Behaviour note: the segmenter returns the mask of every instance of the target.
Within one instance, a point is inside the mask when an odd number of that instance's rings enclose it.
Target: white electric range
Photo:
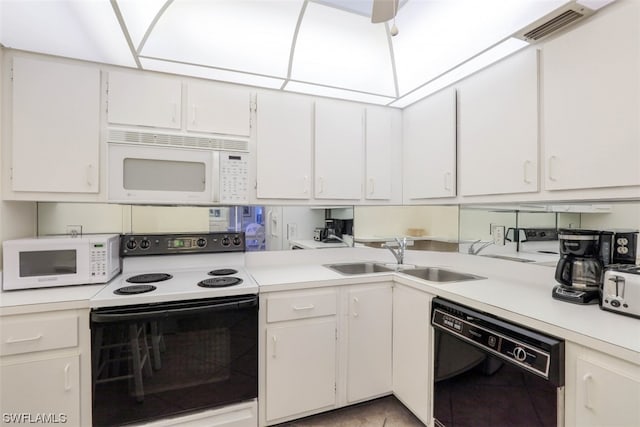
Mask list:
[[[242,233],[208,233],[199,234],[126,235],[122,237],[121,252],[123,259],[122,274],[113,280],[92,298],[90,304],[92,308],[107,307],[209,298],[258,293],[258,286],[244,268],[244,239]]]
[[[257,425],[258,286],[244,268],[245,233],[224,233],[133,235],[121,235],[120,252],[123,258],[123,272],[90,300],[91,313],[93,405],[92,412],[93,424],[102,426],[141,425],[170,418],[178,422],[191,423],[195,418],[203,425],[235,426],[239,416],[248,425]]]

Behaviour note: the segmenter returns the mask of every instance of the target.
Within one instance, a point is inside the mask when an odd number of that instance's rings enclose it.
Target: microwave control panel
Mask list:
[[[108,249],[106,243],[91,243],[90,252],[90,274],[92,278],[99,278],[106,277],[108,273],[107,270],[107,259]]]
[[[219,202],[224,203],[239,204],[248,202],[249,176],[249,156],[245,153],[220,153],[220,198]]]

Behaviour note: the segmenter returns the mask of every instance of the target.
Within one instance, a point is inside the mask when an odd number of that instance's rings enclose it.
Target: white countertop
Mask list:
[[[316,260],[304,259],[298,264],[291,256],[278,265],[273,259],[270,265],[251,265],[252,261],[249,257],[247,267],[260,286],[261,293],[333,285],[343,285],[391,280],[486,311],[529,327],[604,351],[614,350],[608,344],[620,349],[617,355],[640,364],[640,320],[601,310],[597,305],[577,305],[552,299],[551,292],[556,283],[554,277],[555,269],[552,267],[463,254],[421,251],[407,251],[406,263],[426,266],[441,267],[483,276],[489,279],[446,283],[429,282],[398,273],[377,273],[366,275],[343,275],[322,265],[327,263],[360,260],[391,262],[389,251],[376,249],[351,248],[326,252]],[[350,257],[343,251],[353,251]]]
[[[306,249],[315,249],[334,248],[347,247],[348,245],[342,242],[336,242],[330,243],[318,241],[309,239],[305,240],[293,240],[289,243],[293,246],[297,246]]]
[[[364,275],[344,275],[327,268],[324,264],[358,261],[394,262],[393,256],[385,249],[357,247],[316,250],[260,252],[245,253],[245,267],[259,285],[261,293],[329,286],[338,286],[385,281],[393,281],[494,314],[509,320],[628,360],[640,365],[640,320],[601,310],[597,305],[576,305],[556,300],[550,296],[555,283],[553,267],[457,253],[452,253],[408,250],[405,259],[406,264],[448,268],[489,278],[464,282],[435,283],[422,280],[399,273],[379,273]],[[89,300],[106,285],[83,285],[19,291],[5,291],[0,293],[0,314],[12,314],[40,311],[44,304],[56,304],[50,309],[79,308],[89,307]]]

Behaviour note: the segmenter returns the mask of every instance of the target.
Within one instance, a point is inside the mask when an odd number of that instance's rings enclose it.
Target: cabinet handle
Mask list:
[[[554,172],[554,165],[558,157],[554,156],[550,156],[548,160],[548,177],[550,181],[557,181],[557,179]]]
[[[446,191],[450,191],[451,189],[451,176],[452,176],[451,172],[446,172],[444,175],[444,188]]]
[[[528,177],[528,168],[532,163],[531,161],[527,160],[523,163],[523,179],[524,183],[529,184],[531,183],[531,181]]]
[[[93,185],[93,168],[92,164],[88,164],[87,167],[87,183],[89,187],[92,187]]]
[[[197,108],[195,104],[193,104],[192,107],[192,124],[194,124],[195,125],[197,121]]]
[[[64,369],[64,389],[65,391],[69,391],[71,390],[70,373],[70,364],[66,364],[65,368]]]
[[[584,394],[584,406],[588,409],[593,409],[593,408],[591,400],[591,393],[589,392],[590,384],[591,383],[593,379],[591,374],[588,373],[583,376]]]
[[[12,337],[7,338],[5,342],[8,344],[20,343],[34,341],[40,340],[43,336],[42,334],[38,334],[37,336],[26,338],[19,339],[15,339],[11,338]]]
[[[369,195],[373,195],[375,191],[375,182],[374,178],[369,178]]]
[[[274,336],[272,336],[272,340],[273,344],[272,349],[272,358],[276,358],[276,350],[277,338],[274,334]]]
[[[310,304],[306,306],[293,306],[293,310],[296,311],[301,311],[314,309],[316,307],[312,304]]]
[[[319,177],[319,187],[318,194],[322,194],[324,191],[324,181],[323,177]]]
[[[177,104],[175,103],[171,103],[171,111],[172,117],[171,119],[173,123],[176,123],[177,113]]]
[[[304,182],[303,190],[303,194],[308,194],[308,183],[309,179],[308,175],[305,175],[303,178],[303,184]]]
[[[353,317],[355,318],[359,317],[359,314],[357,308],[358,308],[357,305],[359,303],[359,299],[356,297],[354,297],[353,300]]]

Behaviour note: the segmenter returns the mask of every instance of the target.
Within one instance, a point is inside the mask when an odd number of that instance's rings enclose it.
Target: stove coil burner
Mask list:
[[[121,295],[130,295],[139,294],[143,293],[150,292],[156,289],[156,287],[152,285],[131,285],[133,286],[128,286],[120,288],[114,291],[114,294]]]
[[[206,288],[210,288],[225,287],[237,285],[242,283],[243,281],[242,279],[235,277],[216,277],[203,280],[198,283],[198,286]]]
[[[159,282],[171,279],[173,277],[171,274],[161,273],[150,273],[146,274],[142,274],[133,276],[126,279],[127,282],[136,284],[149,283]]]
[[[238,271],[234,269],[230,268],[222,268],[220,269],[213,270],[208,273],[208,274],[212,276],[226,276],[238,273]]]

